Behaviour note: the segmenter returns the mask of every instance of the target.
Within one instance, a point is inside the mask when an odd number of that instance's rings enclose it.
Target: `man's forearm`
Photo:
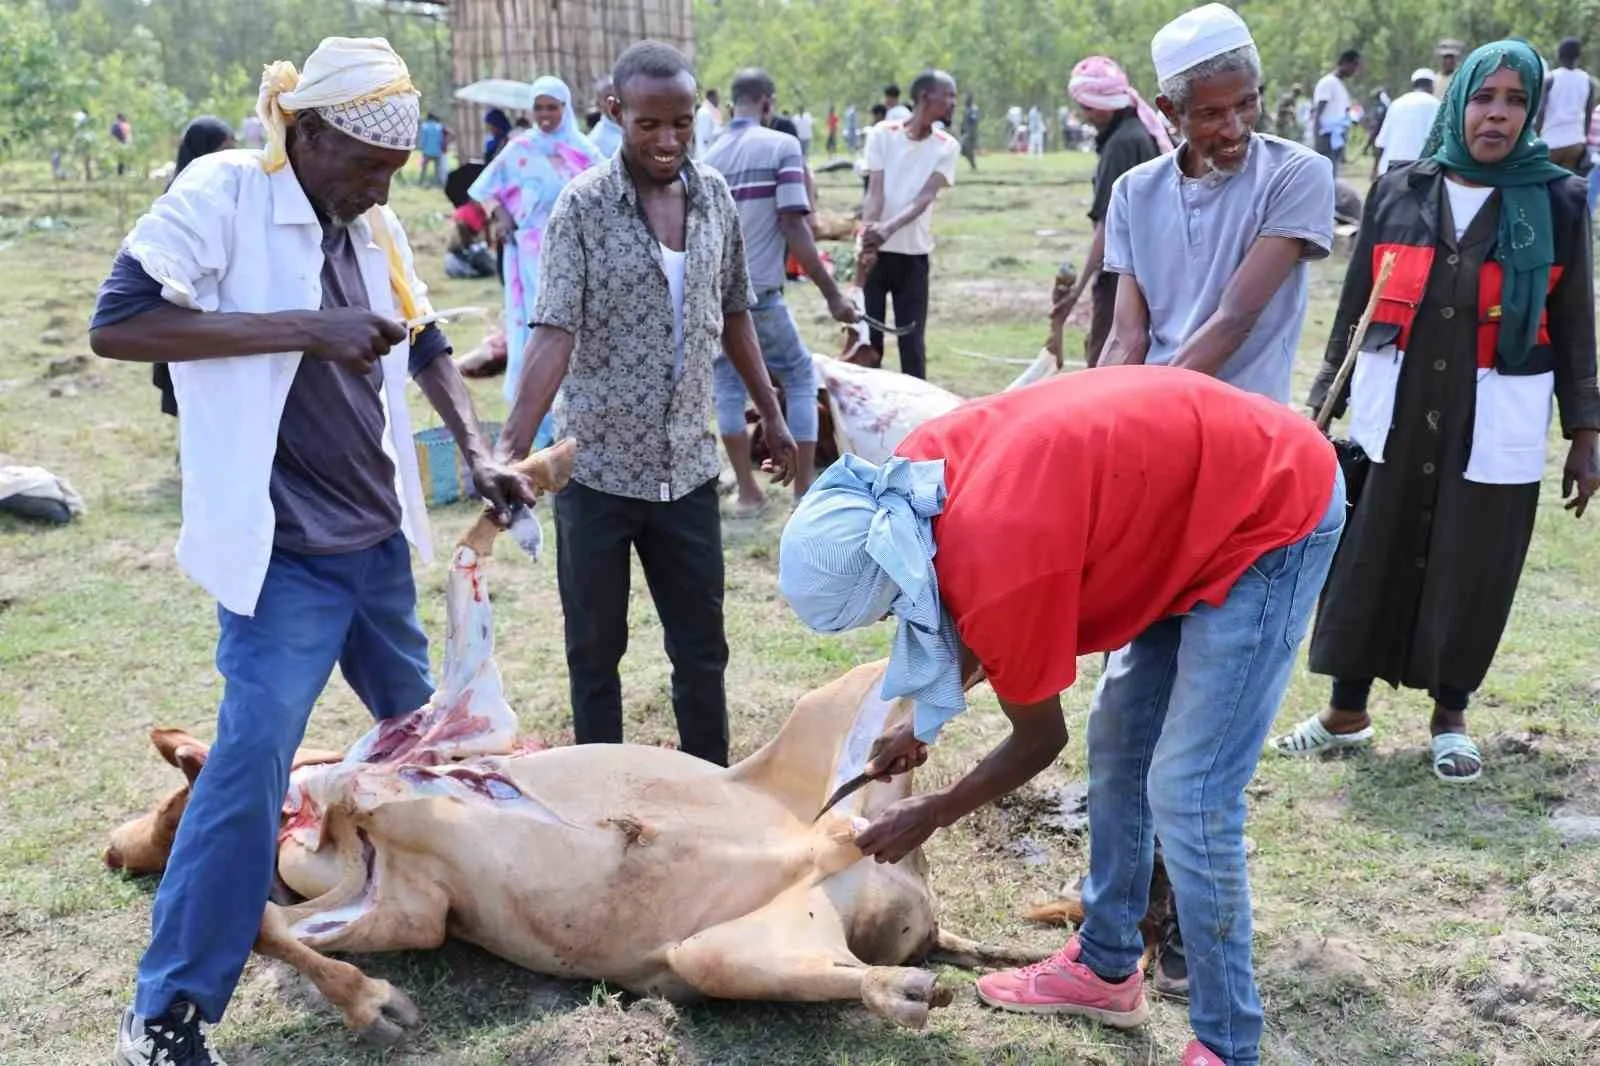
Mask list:
[[[725,315],[723,343],[725,355],[739,374],[749,394],[763,418],[782,417],[775,391],[761,355],[752,320],[748,310]]]
[[[569,368],[574,341],[573,335],[555,327],[539,326],[534,329],[525,350],[524,363],[511,409],[501,433],[496,451],[504,458],[512,460],[521,459],[528,454],[540,424],[550,409]]]
[[[876,223],[881,217],[884,206],[884,199],[880,175],[877,181],[869,180],[869,187],[863,203],[861,222],[865,224]]]
[[[1072,295],[1074,305],[1084,291],[1091,285],[1103,266],[1105,239],[1105,229],[1103,221],[1095,224],[1092,238],[1085,260],[1084,266]]]
[[[931,195],[925,192],[918,195],[907,207],[894,217],[882,223],[881,227],[888,235],[892,235],[910,224],[931,207],[935,199],[935,195]]]
[[[485,438],[467,385],[454,362],[448,355],[441,354],[413,378],[444,421],[463,456],[472,466],[491,459],[491,448]]]
[[[1256,316],[1248,316],[1220,309],[1179,348],[1170,365],[1197,371],[1214,376],[1221,370],[1228,360],[1247,339],[1255,323]]]
[[[1015,731],[970,772],[939,793],[942,825],[948,826],[975,810],[1013,791],[1033,778],[1053,763],[1067,742],[1067,730],[1056,700],[1053,723],[1048,720],[1038,733],[1021,734]]]
[[[314,342],[308,318],[317,312],[287,311],[266,313],[202,312],[170,305],[151,309],[126,320],[90,331],[90,348],[101,357],[129,362],[180,362],[305,350]]]
[[[808,218],[804,215],[790,212],[780,216],[780,229],[786,241],[788,249],[795,257],[830,307],[841,297],[836,282],[824,266],[814,240]]]

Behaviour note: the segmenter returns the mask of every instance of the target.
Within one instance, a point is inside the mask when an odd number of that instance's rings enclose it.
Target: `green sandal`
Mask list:
[[[1483,760],[1481,751],[1469,737],[1460,733],[1447,732],[1433,736],[1429,742],[1433,773],[1441,780],[1452,784],[1467,783],[1478,779],[1482,772]],[[1462,762],[1470,766],[1470,772],[1457,772],[1457,768]]]

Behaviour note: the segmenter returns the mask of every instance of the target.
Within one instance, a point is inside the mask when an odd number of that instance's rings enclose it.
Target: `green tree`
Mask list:
[[[82,74],[88,59],[61,39],[42,0],[16,0],[0,6],[0,69],[6,72],[0,79],[0,158],[8,158],[59,137],[71,129],[73,115],[80,105],[85,85]]]

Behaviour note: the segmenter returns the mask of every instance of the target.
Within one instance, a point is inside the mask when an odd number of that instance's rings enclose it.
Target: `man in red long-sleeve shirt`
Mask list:
[[[945,789],[897,803],[856,838],[861,850],[885,862],[899,861],[936,831],[1031,779],[1053,761],[1068,739],[1058,694],[1075,681],[1078,655],[1110,651],[1088,724],[1091,852],[1083,928],[1058,955],[1034,967],[987,976],[978,984],[981,999],[1007,1009],[1084,1015],[1113,1026],[1136,1027],[1148,1014],[1138,962],[1156,833],[1162,840],[1189,951],[1191,1021],[1198,1037],[1184,1062],[1256,1065],[1262,1017],[1252,971],[1250,902],[1243,846],[1244,797],[1344,524],[1344,490],[1334,452],[1313,424],[1283,406],[1177,367],[1099,368],[967,404],[913,432],[881,468],[848,455],[818,480],[786,528],[780,550],[780,587],[804,623],[831,633],[896,616],[897,628],[882,695],[913,699],[915,714],[878,740],[871,766],[893,775],[920,763],[945,722],[965,710],[964,687],[981,668],[1012,724],[1012,735],[966,776]]]

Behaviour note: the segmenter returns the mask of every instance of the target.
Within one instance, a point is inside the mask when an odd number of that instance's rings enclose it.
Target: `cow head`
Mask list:
[[[184,773],[187,783],[169,793],[149,812],[112,831],[110,844],[104,853],[103,860],[109,869],[135,875],[154,874],[162,871],[170,854],[179,822],[187,805],[190,789],[204,765],[208,749],[183,731],[174,729],[154,729],[150,734],[152,742],[165,760]]]
[[[150,732],[152,742],[165,761],[183,772],[187,783],[173,790],[150,811],[114,829],[102,860],[109,869],[137,876],[162,873],[169,858],[177,830],[189,798],[190,790],[204,767],[210,749],[205,745],[180,729],[158,728]],[[294,758],[293,767],[337,761],[343,756],[337,752],[303,749]]]

